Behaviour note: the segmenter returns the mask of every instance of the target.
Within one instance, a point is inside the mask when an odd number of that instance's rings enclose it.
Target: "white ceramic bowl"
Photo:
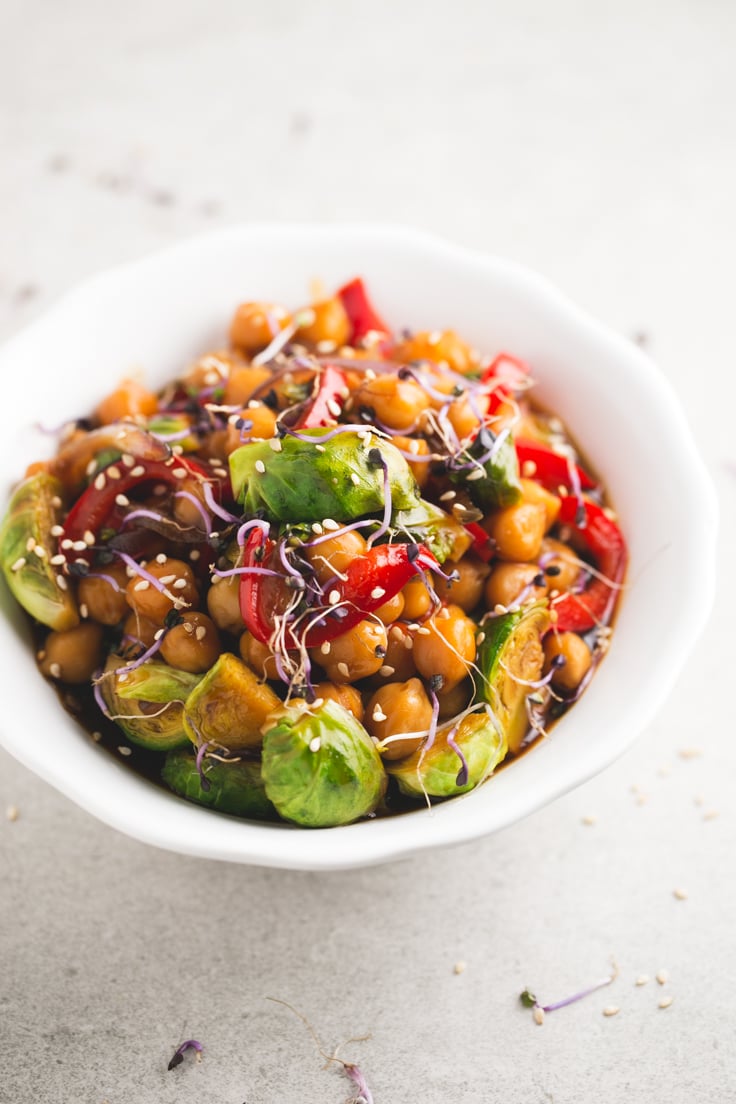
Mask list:
[[[142,367],[149,384],[160,385],[202,351],[222,345],[233,307],[244,298],[273,298],[294,306],[308,299],[309,280],[317,276],[331,289],[355,274],[364,275],[379,310],[397,327],[430,328],[453,326],[484,352],[510,350],[533,364],[540,401],[561,415],[607,485],[630,544],[629,586],[622,598],[611,650],[582,699],[532,752],[465,797],[398,817],[317,831],[239,821],[194,806],[145,781],[94,744],[60,708],[54,692],[37,673],[26,624],[3,587],[0,639],[4,688],[0,740],[14,756],[96,817],[143,841],[184,853],[262,865],[307,869],[338,869],[386,861],[428,848],[468,840],[507,826],[600,771],[633,742],[662,705],[702,628],[713,597],[716,499],[679,405],[658,369],[639,349],[589,318],[538,276],[512,263],[458,249],[426,235],[394,227],[243,226],[201,237],[100,275],[69,295],[0,351],[7,416],[0,445],[1,490],[5,493],[30,461],[54,447],[30,427],[38,421],[51,425],[86,412],[125,374]],[[698,577],[698,591],[682,588],[682,578]]]

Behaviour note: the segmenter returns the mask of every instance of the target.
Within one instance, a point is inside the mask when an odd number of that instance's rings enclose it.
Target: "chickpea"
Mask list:
[[[237,307],[230,328],[230,340],[233,347],[242,353],[251,354],[266,347],[280,330],[284,329],[290,322],[289,312],[282,305],[265,302],[244,302]]]
[[[447,414],[448,418],[455,431],[460,439],[468,438],[476,431],[481,424],[481,419],[475,409],[485,415],[488,405],[488,398],[483,396],[476,396],[474,403],[475,410],[467,395],[462,395],[450,405]]]
[[[364,715],[364,709],[362,697],[357,688],[347,685],[337,685],[331,682],[326,681],[316,684],[314,688],[318,699],[320,698],[333,701],[341,705],[362,723]]]
[[[443,680],[442,688],[446,693],[469,675],[469,668],[476,656],[476,627],[459,606],[448,606],[426,622],[425,626],[429,631],[425,633],[418,632],[415,637],[413,651],[415,664],[420,674],[428,679],[439,674]]]
[[[495,511],[486,521],[485,528],[496,543],[497,554],[501,559],[511,561],[531,561],[538,557],[545,531],[546,514],[543,506],[523,501],[519,504]]]
[[[432,720],[432,706],[421,679],[413,678],[405,682],[394,682],[378,689],[371,698],[367,706],[365,725],[370,735],[382,742],[392,737],[387,745],[379,748],[381,756],[388,760],[397,760],[411,754],[425,739]],[[399,734],[406,734],[405,738],[395,739]]]
[[[154,622],[131,611],[123,624],[123,645],[125,649],[140,646],[145,650],[152,646],[155,640],[155,635],[159,628]]]
[[[548,531],[556,522],[560,512],[561,502],[558,496],[546,490],[543,486],[532,479],[523,478],[520,480],[522,488],[523,501],[539,505],[545,509],[545,530]]]
[[[337,348],[347,343],[351,335],[351,324],[342,302],[337,296],[314,304],[310,308],[314,316],[314,320],[308,324],[300,327],[297,336],[300,342],[315,345],[326,342]]]
[[[326,655],[318,648],[309,653],[314,662],[322,665],[330,681],[340,684],[352,682],[369,676],[375,673],[384,665],[387,648],[387,633],[384,625],[371,619],[366,619],[329,643],[331,647]]]
[[[172,666],[193,673],[203,673],[213,666],[220,654],[221,649],[219,635],[214,624],[208,616],[199,612],[187,612],[182,615],[182,622],[164,634],[160,650],[162,658]]]
[[[543,597],[547,591],[546,581],[538,565],[529,563],[509,563],[496,563],[485,585],[485,598],[488,609],[492,610],[498,605],[509,608],[515,605],[523,593],[525,596],[524,600]],[[538,586],[533,582],[541,576],[543,581]]]
[[[410,379],[400,379],[395,375],[385,375],[364,382],[354,395],[353,403],[356,408],[369,407],[374,411],[377,419],[390,428],[405,431],[411,428],[421,414],[430,404],[429,396],[419,384]]]
[[[388,639],[386,655],[384,661],[384,667],[393,669],[393,675],[389,676],[391,681],[405,681],[417,674],[413,656],[413,636],[403,624],[392,624],[388,630]],[[385,681],[383,675],[375,676],[380,679],[381,685]]]
[[[479,603],[483,594],[484,585],[490,570],[489,566],[481,560],[471,556],[465,556],[455,564],[451,565],[460,577],[451,583],[438,575],[435,579],[435,589],[441,598],[452,601],[455,605],[459,606],[466,612],[472,611]]]
[[[126,591],[127,602],[134,611],[160,625],[164,622],[167,613],[174,608],[179,609],[198,603],[199,595],[191,567],[182,561],[174,558],[166,558],[162,564],[158,559],[146,563],[146,571],[164,584],[169,596],[161,592],[145,579],[137,575],[129,579]]]
[[[234,367],[243,365],[243,360],[227,350],[223,350],[204,355],[191,366],[181,381],[188,390],[197,391],[220,386],[226,381]]]
[[[102,653],[103,629],[98,623],[86,621],[69,630],[50,632],[46,639],[39,661],[40,670],[44,675],[66,683],[77,684],[87,683],[101,664]]]
[[[270,439],[275,435],[277,417],[276,413],[263,403],[251,400],[252,404],[247,406],[238,414],[232,415],[228,421],[225,440],[225,450],[228,456],[238,448],[255,439]]]
[[[418,457],[430,455],[430,447],[425,438],[418,438],[395,436],[392,443],[405,453],[410,453]],[[407,457],[407,461],[417,484],[421,489],[427,485],[430,475],[430,463],[419,460],[413,461]]]
[[[452,719],[464,710],[468,705],[473,697],[474,687],[471,679],[465,679],[447,692],[438,692],[438,698],[440,707],[439,714],[439,722],[444,722]]]
[[[574,550],[562,542],[552,538],[546,538],[542,545],[542,552],[544,567],[549,589],[563,591],[571,589],[575,584],[580,573],[580,563]],[[552,553],[552,558],[547,561],[546,557]],[[549,568],[553,569],[550,575]]]
[[[103,399],[96,409],[96,418],[104,425],[127,419],[139,420],[143,418],[154,414],[158,408],[158,400],[156,396],[137,381],[132,379],[125,379],[117,389]]]
[[[241,635],[239,642],[239,649],[241,657],[246,664],[262,679],[275,679],[279,677],[274,655],[270,648],[265,644],[257,640],[247,629]]]
[[[243,631],[243,621],[239,601],[240,577],[236,576],[220,578],[210,588],[207,594],[207,608],[210,616],[216,625],[218,629],[236,635]]]
[[[404,599],[399,591],[393,598],[383,604],[375,610],[373,616],[378,617],[383,623],[387,625],[396,621],[401,617],[404,607]]]
[[[478,364],[478,355],[452,329],[440,332],[421,331],[417,333],[407,340],[401,343],[395,353],[396,358],[405,363],[418,360],[429,360],[435,363],[446,362],[453,371],[463,374],[476,368]]]
[[[200,449],[200,455],[206,458],[218,461],[222,463],[227,460],[228,454],[226,449],[227,429],[219,429],[210,433],[201,444]]]
[[[555,659],[560,656],[565,660],[554,672],[551,681],[554,688],[566,691],[576,690],[590,669],[592,662],[591,651],[583,638],[574,632],[563,632],[558,634],[550,633],[544,640],[545,674],[551,669]]]
[[[432,605],[432,599],[423,578],[419,576],[406,583],[401,592],[404,602],[404,609],[403,613],[404,619],[411,622],[420,620],[428,614]]]
[[[366,542],[359,532],[353,530],[327,539],[305,549],[307,558],[314,570],[317,580],[323,585],[329,584],[336,576],[344,573],[353,560],[363,555],[366,550]]]
[[[174,516],[181,525],[200,529],[203,533],[208,531],[205,516],[190,498],[184,497],[184,494],[190,495],[199,502],[203,509],[207,512],[207,507],[205,501],[202,481],[194,478],[181,479],[177,492],[173,500],[173,510]],[[181,497],[177,497],[179,492],[184,492]]]
[[[236,367],[232,372],[225,386],[224,395],[224,403],[231,406],[240,405],[244,406],[250,401],[255,391],[272,378],[272,373],[267,367],[255,366]]]
[[[78,597],[80,606],[86,606],[89,618],[105,625],[115,625],[125,617],[129,609],[126,599],[126,588],[128,581],[125,564],[117,562],[99,568],[81,579],[78,588]]]

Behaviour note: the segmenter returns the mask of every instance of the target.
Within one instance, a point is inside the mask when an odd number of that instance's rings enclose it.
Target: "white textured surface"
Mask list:
[[[362,1062],[377,1103],[430,1102],[728,1101],[736,1096],[733,787],[736,757],[727,693],[733,647],[734,591],[726,574],[709,629],[669,705],[630,754],[593,782],[521,824],[485,841],[387,868],[327,876],[236,868],[157,852],[101,827],[11,760],[0,755],[0,804],[19,807],[15,823],[0,817],[0,1003],[4,1057],[0,1101],[129,1104],[340,1104],[350,1087],[321,1065],[303,1025],[264,996],[284,997],[309,1016],[329,1049],[350,1035],[374,1034],[341,1052]],[[736,181],[732,118],[736,14],[730,4],[626,2],[617,5],[457,3],[452,10],[424,3],[129,3],[123,10],[76,0],[62,5],[6,1],[0,13],[0,332],[6,337],[84,275],[192,232],[246,218],[387,219],[412,223],[536,266],[592,312],[627,335],[642,330],[682,399],[722,495],[721,563],[729,569],[734,555],[732,268]],[[621,971],[615,985],[535,1025],[515,999],[526,984],[551,1001],[604,973],[612,953]],[[206,1045],[205,1061],[165,1072],[176,1044],[192,1034]],[[671,981],[635,988],[635,976],[663,968]],[[608,1003],[622,1008],[613,1019],[600,1015]],[[665,992],[675,996],[670,1009],[656,1007]]]

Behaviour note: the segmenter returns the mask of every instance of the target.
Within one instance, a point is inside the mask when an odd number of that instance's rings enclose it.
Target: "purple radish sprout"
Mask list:
[[[167,1069],[171,1071],[183,1062],[184,1055],[187,1050],[191,1049],[197,1052],[198,1060],[203,1051],[203,1045],[196,1040],[188,1039],[178,1047],[168,1064]]]

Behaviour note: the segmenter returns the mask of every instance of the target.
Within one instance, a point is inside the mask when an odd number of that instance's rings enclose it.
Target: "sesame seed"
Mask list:
[[[407,624],[407,629],[412,632],[418,631],[421,625],[417,622],[411,622]]]
[[[159,640],[164,634],[164,628],[158,628],[154,634],[154,640]]]
[[[328,641],[324,641],[320,647],[320,653],[326,656],[330,654],[331,648],[331,643]]]
[[[172,584],[174,589],[184,589],[187,585],[187,580],[183,578],[179,578]]]
[[[529,478],[533,477],[537,470],[537,465],[535,461],[527,460],[522,465],[521,472],[522,476]]]
[[[545,1016],[544,1010],[540,1006],[535,1006],[533,1013],[533,1017],[536,1024],[541,1026],[544,1022]]]
[[[255,463],[255,470],[259,472],[260,474],[264,474],[266,470],[265,465],[263,461],[259,459]]]
[[[317,352],[323,355],[334,353],[337,347],[335,340],[322,340],[317,343],[316,348]]]
[[[19,816],[19,812],[18,808],[14,805],[9,805],[6,809],[6,819],[11,822],[16,822]]]
[[[674,1000],[673,996],[668,996],[663,998],[658,1002],[658,1008],[663,1009],[669,1008],[672,1004]]]
[[[335,520],[330,518],[323,519],[322,526],[323,530],[330,531],[335,531],[340,528],[339,524]]]
[[[49,665],[49,673],[53,678],[57,679],[61,677],[61,667],[58,662],[54,662]]]
[[[328,603],[331,605],[336,605],[340,600],[340,590],[334,589],[329,592],[328,598]]]
[[[370,593],[370,597],[375,600],[382,598],[386,593],[385,589],[381,587],[377,586],[372,589]]]
[[[62,501],[60,495],[54,495],[51,500],[51,504],[54,509],[60,509],[62,505]]]
[[[412,455],[418,455],[420,451],[421,445],[420,441],[416,439],[411,439],[409,443],[408,450]]]
[[[310,742],[309,746],[309,750],[314,753],[318,752],[321,747],[321,740],[320,736],[315,736]]]
[[[648,975],[644,974],[645,975],[639,975],[636,980],[635,983],[636,986],[639,987],[646,985],[650,979]]]
[[[710,821],[719,818],[719,812],[714,809],[710,809],[703,814],[703,821]]]
[[[365,379],[369,381],[375,380],[377,378],[376,374],[374,370],[368,367],[365,372]]]
[[[350,675],[348,666],[346,662],[341,662],[337,664],[337,670],[340,675],[345,678],[349,678]]]
[[[137,465],[132,469],[130,473],[132,477],[139,477],[145,474],[145,467],[142,465]]]
[[[199,641],[203,640],[206,634],[206,626],[200,625],[195,628],[195,638]]]
[[[372,716],[372,720],[378,723],[386,720],[388,716],[384,713],[378,704],[374,709]]]
[[[689,746],[691,747],[686,747],[680,750],[678,754],[682,759],[687,760],[699,757],[703,754],[702,748],[695,746]]]
[[[101,490],[105,487],[106,483],[106,477],[105,472],[100,472],[96,477],[94,481],[94,486],[96,490]]]
[[[96,462],[96,458],[93,457],[86,466],[85,471],[85,475],[89,477],[95,470],[97,461]]]
[[[389,665],[384,665],[379,669],[378,673],[381,677],[388,678],[395,674],[395,668]]]
[[[88,607],[86,603],[81,603],[79,607],[80,616],[84,619],[87,619],[89,615]]]
[[[85,545],[90,546],[94,545],[96,539],[94,533],[89,529],[84,532],[83,537],[83,541]]]
[[[613,1005],[608,1005],[603,1010],[603,1015],[607,1017],[611,1017],[617,1015],[620,1011],[620,1007]]]
[[[167,555],[163,553],[159,553],[155,558],[156,562],[163,565],[167,562]]]
[[[56,582],[59,588],[63,591],[68,591],[68,584],[66,578],[60,574],[56,574]]]
[[[172,475],[176,478],[184,478],[187,474],[187,469],[180,467],[172,469]]]
[[[93,731],[90,735],[94,742],[98,742],[101,740],[102,736],[101,732],[97,731]]]
[[[162,585],[167,586],[173,582],[177,577],[175,573],[171,573],[171,574],[159,577],[159,581]]]
[[[121,478],[121,472],[115,465],[111,465],[105,469],[105,473],[110,479],[117,480]]]
[[[453,971],[455,975],[459,975],[463,973],[466,968],[466,962],[461,960],[456,962],[454,966]]]
[[[51,536],[57,537],[61,536],[64,530],[61,525],[56,524],[52,526],[50,532]]]
[[[418,635],[430,635],[431,631],[427,626],[419,626],[416,631]]]
[[[188,635],[193,635],[194,631],[194,625],[190,622],[185,622],[183,625],[184,632]]]
[[[255,409],[259,408],[261,404],[258,400],[252,399],[248,401],[247,406],[248,409]]]
[[[125,570],[126,575],[128,578],[132,578],[136,577],[137,573],[134,567],[130,565],[126,565]]]
[[[341,413],[341,408],[340,404],[333,399],[329,399],[326,404],[329,412],[333,417],[338,418]]]
[[[281,452],[283,447],[282,442],[279,437],[274,437],[269,440],[269,446],[273,452]]]
[[[450,612],[447,607],[443,607],[437,614],[437,619],[450,619]]]
[[[414,643],[413,638],[408,635],[403,638],[403,645],[406,650],[410,650],[413,649]]]
[[[119,745],[117,749],[120,754],[125,757],[129,757],[132,753],[132,749],[129,747],[123,745]]]
[[[505,605],[499,603],[494,606],[493,611],[494,615],[504,615],[509,611]]]
[[[316,444],[315,446],[315,450],[323,454],[326,450],[325,446],[320,444]]]
[[[476,644],[479,646],[486,640],[486,633],[482,631],[476,635]]]
[[[439,501],[450,501],[456,497],[456,491],[450,490],[445,492],[440,496]]]
[[[323,529],[322,525],[318,522],[314,522],[311,526],[311,531],[317,535],[323,535]]]
[[[133,589],[135,591],[142,591],[148,589],[150,585],[149,581],[146,579],[142,579],[135,583]]]
[[[80,540],[72,542],[71,546],[74,551],[86,551],[88,547],[88,543],[84,540]]]
[[[20,570],[25,566],[26,562],[26,558],[21,556],[12,564],[11,569],[12,572],[16,572]]]
[[[36,545],[36,541],[34,537],[29,537],[26,542],[25,546],[25,550],[29,553],[33,552]]]
[[[115,498],[116,504],[124,507],[129,505],[130,503],[129,499],[123,494],[118,494]]]
[[[466,477],[466,481],[476,481],[481,479],[485,477],[486,473],[483,469],[478,468],[468,473]]]
[[[121,457],[121,461],[124,466],[128,468],[134,467],[135,463],[134,457],[129,454],[123,454]]]
[[[678,900],[686,900],[688,897],[688,893],[684,888],[678,887],[673,890],[673,896]]]
[[[597,823],[597,819],[594,815],[588,814],[583,817],[581,821],[583,825],[589,826],[593,826]]]
[[[665,985],[669,979],[669,972],[665,969],[660,969],[656,975],[657,982],[661,985]]]
[[[702,806],[705,802],[705,798],[703,794],[697,794],[693,799],[694,804],[697,806]]]
[[[199,550],[195,549],[190,552],[190,557],[189,555],[190,560],[195,561],[199,560],[201,554]]]
[[[60,565],[66,562],[66,557],[62,554],[58,554],[50,557],[50,564],[56,566]]]
[[[358,473],[352,472],[350,478],[351,478],[351,482],[356,486],[360,485],[360,480],[358,475],[356,474]]]

